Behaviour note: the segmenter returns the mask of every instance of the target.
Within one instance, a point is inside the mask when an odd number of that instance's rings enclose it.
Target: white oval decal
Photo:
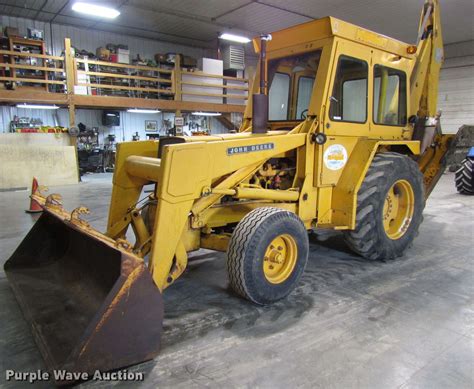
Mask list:
[[[326,150],[324,154],[324,162],[326,167],[331,170],[338,170],[342,168],[346,164],[347,160],[347,152],[344,146],[339,144],[330,145]]]

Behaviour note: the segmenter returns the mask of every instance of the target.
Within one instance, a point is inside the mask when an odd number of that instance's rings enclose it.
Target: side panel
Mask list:
[[[336,137],[330,136],[325,144],[321,146],[322,161],[320,179],[320,185],[324,186],[328,185],[332,186],[336,186],[342,174],[345,170],[344,168],[348,160],[351,156],[356,145],[360,138],[357,137],[341,136]]]

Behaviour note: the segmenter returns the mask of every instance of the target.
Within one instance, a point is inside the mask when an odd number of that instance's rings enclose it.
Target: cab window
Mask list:
[[[406,126],[407,118],[406,85],[406,74],[402,71],[378,65],[374,65],[374,90],[373,113],[373,120],[375,124],[399,126]]]
[[[287,120],[288,115],[290,92],[290,76],[284,73],[280,73],[276,72],[274,76],[269,92],[269,120]]]
[[[321,50],[316,50],[311,52],[274,59],[268,63],[269,107],[269,120],[276,121],[303,120],[308,109],[319,64],[321,54]]]
[[[367,100],[368,78],[368,66],[367,62],[354,58],[345,56],[341,56],[338,63],[332,95],[330,97],[330,118],[334,121],[365,123],[367,119]]]
[[[301,76],[298,81],[297,101],[296,114],[296,119],[304,119],[309,106],[310,100],[311,100],[312,92],[314,84],[314,77]]]

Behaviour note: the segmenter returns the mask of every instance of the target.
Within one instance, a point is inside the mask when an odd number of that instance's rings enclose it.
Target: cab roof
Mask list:
[[[272,33],[272,40],[267,42],[267,51],[274,51],[311,42],[322,39],[333,37],[339,37],[400,56],[407,58],[414,58],[414,55],[408,54],[407,49],[410,45],[400,41],[358,26],[333,17],[326,17],[294,26],[281,30]],[[254,38],[253,42],[256,53],[260,52],[260,38]]]

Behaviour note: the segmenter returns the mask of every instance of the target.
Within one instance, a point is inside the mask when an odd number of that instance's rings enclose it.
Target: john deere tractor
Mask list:
[[[368,260],[394,259],[404,253],[417,234],[426,200],[444,170],[444,158],[452,137],[435,130],[439,71],[444,59],[438,0],[427,0],[423,7],[416,44],[407,44],[329,16],[259,37],[252,41],[260,60],[239,133],[214,136],[174,137],[118,144],[107,231],[101,234],[80,217],[88,210],[82,206],[69,213],[62,207],[59,195],[32,195],[44,208],[43,214],[6,264],[4,269],[49,368],[84,372],[115,369],[153,358],[158,353],[163,316],[162,294],[185,272],[189,252],[203,248],[226,252],[230,286],[241,296],[256,304],[270,304],[287,296],[298,285],[308,258],[308,232],[314,228],[341,230],[350,248]],[[153,194],[141,198],[144,185],[155,183]],[[126,239],[130,227],[135,239]]]

